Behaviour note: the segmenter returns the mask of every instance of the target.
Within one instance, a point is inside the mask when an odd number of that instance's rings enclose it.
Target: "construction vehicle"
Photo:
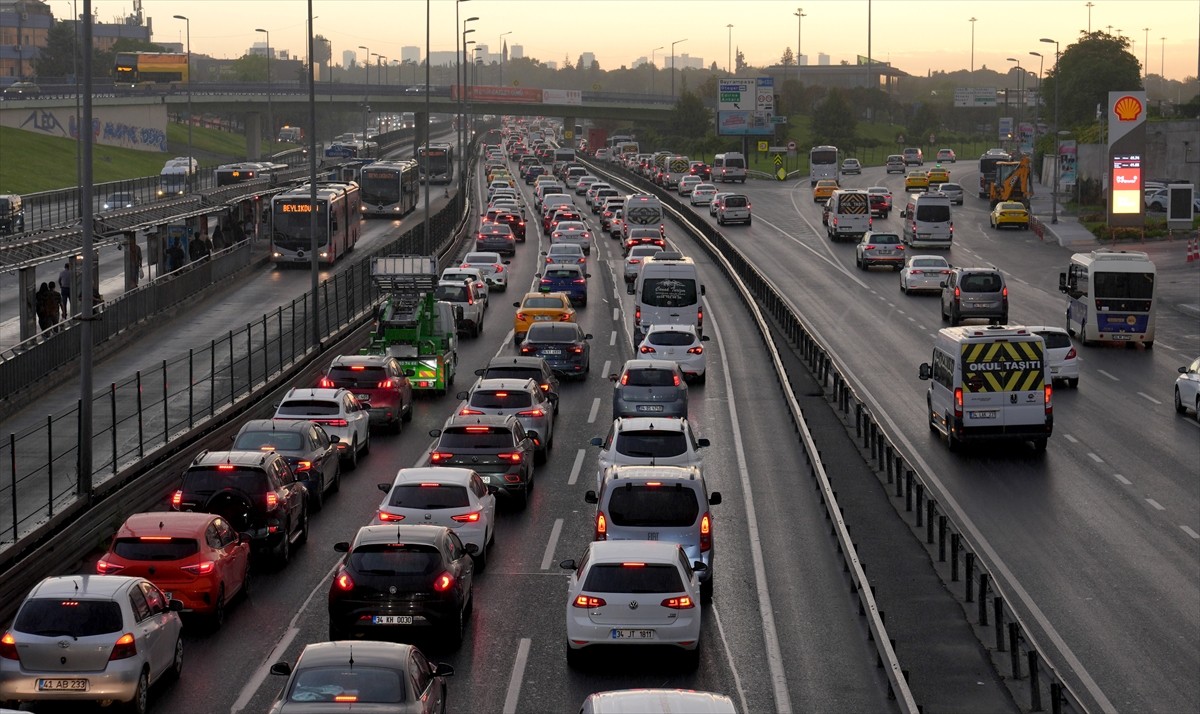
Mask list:
[[[998,163],[1012,161],[1011,155],[1001,149],[990,149],[979,158],[980,173],[978,198],[985,199],[990,198],[991,188],[996,179],[996,167]]]
[[[1030,173],[1030,160],[1028,156],[1024,156],[1018,162],[1008,161],[996,162],[996,177],[990,187],[989,194],[990,205],[993,209],[998,203],[1010,201],[1023,203],[1028,208],[1033,194]]]
[[[371,267],[371,278],[384,298],[376,310],[375,327],[368,346],[361,350],[362,354],[387,354],[397,359],[412,383],[414,394],[424,392],[442,395],[453,385],[458,362],[456,317],[454,308],[450,304],[436,300],[435,291],[438,281],[437,263],[435,257],[398,255],[374,258]]]

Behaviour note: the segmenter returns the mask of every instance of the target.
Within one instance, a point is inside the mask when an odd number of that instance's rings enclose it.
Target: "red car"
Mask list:
[[[221,516],[209,513],[164,511],[138,514],[129,517],[114,536],[108,551],[96,564],[98,574],[145,577],[164,591],[169,598],[184,602],[184,611],[207,616],[216,628],[223,623],[226,605],[249,586],[250,541],[242,536]]]
[[[495,215],[494,222],[508,225],[518,242],[524,242],[526,239],[526,225],[525,221],[520,215],[510,212],[500,212]]]
[[[388,355],[342,355],[334,358],[326,374],[319,381],[316,387],[324,389],[343,388],[353,393],[367,408],[371,425],[382,425],[397,433],[401,431],[403,422],[409,422],[413,417],[413,390],[411,382],[397,359]]]

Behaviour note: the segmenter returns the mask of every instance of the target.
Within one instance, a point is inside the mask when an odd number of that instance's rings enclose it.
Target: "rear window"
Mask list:
[[[431,484],[404,484],[393,488],[387,505],[394,507],[431,510],[432,509],[459,508],[470,506],[469,498],[465,487],[457,485]]]
[[[873,234],[871,237],[871,242],[881,244],[898,244],[901,242],[899,236],[892,234]]]
[[[637,458],[661,458],[679,456],[685,454],[687,450],[686,436],[681,432],[645,431],[635,431],[633,432],[623,432],[616,441],[616,450],[620,454]]]
[[[744,159],[740,157],[736,158],[729,158],[727,157],[724,161],[724,166],[728,168],[745,168],[745,164]]]
[[[437,446],[438,450],[453,450],[459,448],[494,449],[511,449],[514,445],[513,435],[509,429],[501,427],[471,427],[477,431],[468,432],[466,427],[457,427],[443,431]]]
[[[448,302],[467,302],[467,292],[465,287],[459,286],[438,286],[435,291],[435,299]]]
[[[339,402],[319,400],[289,400],[280,404],[277,411],[277,416],[303,416],[308,415],[327,416],[338,415],[340,411]]]
[[[694,337],[691,333],[672,331],[654,331],[647,336],[650,344],[665,346],[683,346],[692,344]]]
[[[156,536],[154,540],[145,540],[138,538],[119,538],[114,541],[112,549],[115,554],[128,560],[139,561],[174,561],[192,556],[199,552],[199,545],[197,539],[170,537],[164,540],[159,540]]]
[[[950,207],[947,205],[918,205],[916,212],[916,220],[928,222],[946,222],[950,221]]]
[[[332,366],[327,377],[334,382],[335,386],[340,388],[359,387],[373,387],[386,378],[386,370],[381,366],[370,366],[363,365],[354,367],[346,366]]]
[[[22,606],[12,627],[19,632],[47,637],[60,636],[87,637],[121,631],[123,627],[120,607],[115,601],[67,600],[48,598],[37,598],[26,601]]]
[[[233,448],[237,450],[245,450],[252,451],[263,450],[267,451],[274,450],[282,451],[299,450],[303,447],[303,440],[300,433],[290,431],[265,431],[245,432],[238,436]]]
[[[471,394],[469,402],[471,406],[488,409],[502,409],[523,408],[531,406],[532,402],[531,396],[527,391],[504,390],[478,390]]]
[[[647,306],[656,307],[683,307],[693,305],[698,302],[697,294],[698,290],[696,280],[688,278],[681,279],[673,278],[647,278],[642,282],[641,297],[641,302]]]
[[[579,331],[572,325],[536,324],[531,326],[526,339],[532,342],[575,342],[579,337]]]
[[[269,490],[265,472],[256,468],[239,468],[227,471],[220,471],[209,468],[192,469],[185,472],[183,479],[183,490],[190,494],[211,494],[221,490],[230,489],[247,493],[260,493]]]
[[[662,387],[675,386],[675,374],[673,370],[659,369],[634,369],[626,372],[624,383],[629,386],[656,387]]]
[[[544,277],[550,278],[567,279],[571,279],[578,278],[580,275],[579,270],[565,269],[555,269],[545,271]]]
[[[357,547],[349,554],[349,565],[357,572],[376,575],[433,575],[442,565],[440,552],[434,546],[419,544],[374,544]]]
[[[636,527],[659,527],[678,528],[692,526],[700,512],[696,491],[679,485],[655,486],[628,484],[615,486],[609,495],[607,512],[613,525]]]
[[[406,701],[404,682],[398,670],[378,667],[365,667],[357,664],[351,667],[344,665],[324,667],[302,668],[296,675],[288,696],[289,701],[299,703],[328,703],[341,702],[336,706],[347,709],[354,706],[343,702],[399,704]]]
[[[559,298],[539,297],[526,298],[522,307],[526,309],[541,308],[563,308],[563,303]]]
[[[516,367],[493,367],[487,369],[484,378],[489,379],[508,378],[541,380],[543,375],[541,369]]]
[[[640,564],[636,565],[614,564],[596,564],[591,567],[583,587],[584,591],[602,593],[674,593],[683,591],[683,583],[676,566],[661,564]]]
[[[1072,346],[1071,340],[1067,334],[1056,332],[1038,332],[1037,334],[1042,337],[1048,349],[1068,348]]]
[[[964,276],[960,282],[960,289],[967,292],[977,292],[984,293],[999,292],[1001,289],[1001,281],[998,275],[992,274],[969,274]]]
[[[737,195],[725,197],[724,204],[727,208],[732,207],[745,207],[747,204],[747,199],[745,196]]]

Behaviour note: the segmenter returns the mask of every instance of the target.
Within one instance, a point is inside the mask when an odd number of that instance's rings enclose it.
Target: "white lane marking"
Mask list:
[[[524,672],[528,658],[531,642],[530,638],[522,638],[519,644],[508,686],[508,690],[502,710],[504,714],[515,714],[522,684]]]
[[[609,346],[614,346],[616,341],[617,336],[617,332],[613,330],[610,334]]]
[[[741,705],[741,711],[748,712],[750,711],[746,700],[739,673],[736,666],[736,661],[729,646],[716,604],[714,603],[711,607],[712,614],[716,622],[718,631],[730,670],[731,670]]]
[[[1198,533],[1187,525],[1180,525],[1180,529],[1182,530],[1194,539],[1200,540],[1200,533]]]
[[[1076,438],[1072,435],[1068,433],[1069,434],[1064,434],[1064,438],[1065,438],[1070,442],[1074,444],[1079,443],[1078,439]]]
[[[907,319],[911,322],[915,323],[916,321],[916,319],[910,316],[908,316]]]
[[[1176,347],[1166,344],[1156,339],[1155,342],[1155,346],[1163,348],[1174,351],[1179,351]]]
[[[610,372],[611,364],[611,360],[606,360],[603,366],[602,374],[606,379]]]
[[[1093,452],[1088,452],[1087,456],[1097,463],[1104,463],[1104,460],[1099,456]]]
[[[1132,482],[1121,474],[1117,473],[1112,474],[1116,480],[1127,486],[1132,484]]]
[[[1152,403],[1157,405],[1161,405],[1162,403],[1161,401],[1143,392],[1137,392],[1137,394]]]
[[[573,485],[576,483],[582,467],[585,456],[586,450],[581,448],[577,452],[568,480],[568,486]]]
[[[788,714],[793,710],[782,657],[765,570],[765,564],[749,474],[730,374],[729,370],[723,370],[724,391],[727,399],[739,476],[742,485],[744,505],[753,565],[757,587],[758,604],[763,625],[763,634],[777,712]],[[730,364],[717,319],[712,318],[713,336],[718,345],[722,363]]]
[[[792,235],[782,228],[760,217],[758,221],[778,231],[779,233],[825,262],[863,289],[869,290],[868,286],[860,279],[840,263],[821,253]],[[797,216],[812,228],[812,224],[807,221],[799,212]],[[821,242],[822,246],[829,248],[825,242]]]
[[[897,310],[897,314],[901,314],[902,315],[906,314],[905,311],[901,310]],[[894,309],[895,305],[894,304],[889,302],[889,305],[893,307]]]
[[[1153,507],[1157,510],[1164,511],[1165,507],[1160,504],[1152,498],[1145,498],[1144,500]]]
[[[290,622],[287,629],[270,653],[244,686],[230,709],[231,714],[235,714],[243,710],[260,688],[269,675],[270,666],[280,660],[299,632],[298,621],[302,615],[306,613],[311,602],[318,592],[327,592],[325,582],[331,578],[341,564],[339,560],[316,585],[307,597]]]
[[[612,321],[619,321],[620,315],[619,308],[614,306],[612,313]]]
[[[564,520],[560,518],[555,520],[552,530],[549,537],[541,564],[540,569],[545,571],[549,568],[554,556],[558,540],[560,536]]]
[[[600,403],[600,398],[596,397],[598,398],[594,398],[589,414],[587,421],[589,424],[594,423],[597,416]]]
[[[1101,374],[1113,381],[1120,381],[1119,378],[1104,370],[1096,370]]]

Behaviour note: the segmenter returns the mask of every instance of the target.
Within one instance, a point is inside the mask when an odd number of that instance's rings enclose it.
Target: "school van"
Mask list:
[[[685,156],[676,155],[672,157],[666,162],[663,182],[663,186],[669,190],[677,190],[681,178],[690,175],[690,159]]]
[[[739,181],[744,184],[747,175],[745,158],[741,153],[733,152],[726,152],[715,156],[711,171],[711,181],[716,182],[726,182]]]
[[[1045,361],[1045,343],[1039,335],[1023,326],[943,327],[936,336],[931,361],[920,365],[919,378],[929,381],[927,404],[930,430],[945,436],[950,451],[957,451],[961,445],[978,441],[1003,439],[1031,441],[1037,451],[1044,451],[1053,426],[1052,397],[1052,379]]]
[[[646,259],[637,280],[635,290],[634,333],[634,346],[640,345],[649,326],[661,324],[690,324],[696,326],[698,335],[703,331],[703,309],[701,300],[705,290],[693,259],[674,251],[663,251]]]
[[[873,222],[870,214],[869,197],[865,190],[837,190],[832,195],[827,205],[829,212],[827,227],[827,238],[835,241],[847,238],[855,240],[859,239],[872,228]]]
[[[914,247],[940,247],[949,248],[953,240],[953,224],[951,212],[951,199],[944,194],[910,194],[905,207],[900,214],[903,221],[902,241]]]

